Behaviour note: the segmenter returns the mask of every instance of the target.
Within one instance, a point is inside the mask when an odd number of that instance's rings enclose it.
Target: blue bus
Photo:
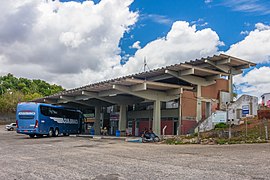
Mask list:
[[[46,135],[50,137],[55,136],[62,134],[66,136],[70,134],[77,134],[81,133],[83,114],[78,110],[69,109],[64,107],[41,103],[28,102],[18,103],[17,108],[16,115],[17,133],[25,134],[30,136],[32,138],[36,136],[39,137]]]

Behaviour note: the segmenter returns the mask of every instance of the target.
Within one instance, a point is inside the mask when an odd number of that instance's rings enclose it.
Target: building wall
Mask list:
[[[262,95],[262,105],[265,106],[270,107],[270,93],[266,93]]]
[[[206,100],[208,101],[206,102],[202,102],[202,119],[206,119],[210,115],[217,110],[219,110],[220,92],[228,92],[229,90],[229,86],[228,88],[229,83],[228,80],[224,79],[217,79],[215,84],[209,85],[211,86],[202,87],[202,96],[204,100]],[[207,111],[206,107],[207,102],[209,103],[210,103],[210,106],[211,112],[207,114],[206,111]]]
[[[194,130],[194,126],[195,128],[197,124],[196,120],[191,120],[193,121],[189,120],[182,120],[181,134],[188,134],[193,132]]]
[[[197,102],[196,93],[191,91],[183,91],[182,100],[182,120],[196,120],[196,108]]]
[[[229,90],[228,84],[229,86],[228,80],[224,79],[217,79],[215,84],[214,84],[207,86],[202,86],[201,89],[201,98],[202,96],[201,109],[202,119],[205,119],[214,112],[219,109],[219,93],[222,91],[228,92]],[[195,92],[185,91],[183,92],[182,107],[182,133],[184,134],[191,133],[197,125],[196,118],[197,95],[197,93]],[[211,103],[209,105],[210,112],[207,113],[207,103]]]
[[[150,110],[136,111],[129,111],[127,117],[130,120],[128,121],[132,121],[132,135],[135,135],[136,129],[136,121],[139,121],[137,129],[138,133],[139,136],[144,130],[145,129],[150,130],[148,129],[152,128],[153,118],[153,111],[151,108]],[[173,118],[177,118],[178,116],[178,109],[164,109],[162,110],[161,111],[161,130],[160,134],[162,134],[162,130],[166,124],[167,126],[165,133],[167,135],[173,135],[174,133],[174,123]]]
[[[139,133],[142,133],[145,129],[148,130],[152,127],[152,120],[148,119],[141,119],[139,123]]]
[[[196,118],[197,98],[197,93],[192,91],[184,90],[182,96],[182,106],[181,104],[182,112],[182,123],[181,130],[182,134],[192,133],[197,124]],[[202,93],[201,91],[202,98],[208,100],[207,102],[202,101],[202,119],[207,118],[206,107],[206,103],[210,103],[210,107],[211,111],[210,114],[218,109],[218,105],[219,93],[221,91],[228,91],[228,80],[224,79],[218,79],[215,84],[205,87],[201,87]],[[153,111],[151,108],[150,110],[136,111],[129,111],[127,116],[129,120],[133,120],[132,134],[135,135],[135,127],[136,121],[139,121],[139,125],[138,129],[141,133],[145,128],[148,129],[152,128]],[[160,134],[162,134],[162,130],[165,125],[167,125],[167,128],[165,134],[169,135],[173,135],[174,131],[175,125],[173,118],[178,118],[179,114],[178,108],[173,109],[161,109],[161,130]]]
[[[201,87],[202,92],[201,93],[202,98],[205,99],[209,99],[210,103],[211,112],[213,112],[218,109],[218,105],[219,93],[221,91],[228,91],[228,80],[224,79],[218,79],[215,84],[204,87]],[[197,92],[185,91],[183,92],[182,101],[182,119],[185,120],[195,120],[196,118],[196,114],[197,96]],[[202,116],[205,117],[206,113],[206,102],[202,102]]]
[[[215,84],[213,84],[209,86],[203,87],[201,88],[202,92],[202,97],[212,99],[219,99],[219,92],[222,91],[228,92],[229,90],[228,84],[228,80],[224,79],[217,79]]]
[[[196,93],[191,91],[183,91],[182,100],[182,117],[181,134],[186,134],[193,130],[197,123],[196,118],[196,112],[197,102]]]
[[[248,106],[249,112],[248,116],[249,115],[252,115],[257,116],[258,106],[258,98],[254,96],[244,95],[242,95],[239,99],[229,106],[228,117],[228,119],[233,120],[235,124],[238,124],[240,119],[245,116],[242,114],[242,110],[243,106]]]
[[[165,130],[165,135],[172,135],[174,132],[174,122],[172,118],[163,118],[161,121],[161,130],[160,134],[162,135],[163,132],[162,131],[165,126],[167,126]],[[138,132],[139,130],[139,136],[146,128],[146,130],[150,130],[152,128],[153,120],[151,119],[146,119],[144,118],[139,120],[139,127]],[[134,126],[132,128],[132,135],[135,135],[135,120],[133,120],[134,124]]]
[[[129,111],[127,115],[129,116],[127,117],[131,119],[146,118],[151,118],[152,120],[153,116],[153,111],[152,109],[150,110],[134,111]],[[178,109],[163,109],[165,110],[161,110],[161,118],[169,117],[173,118],[174,117],[178,117]]]
[[[174,131],[174,121],[171,119],[162,119],[161,122],[161,134],[160,132],[161,136],[163,133],[162,131],[165,126],[167,126],[165,130],[165,135],[172,135]]]

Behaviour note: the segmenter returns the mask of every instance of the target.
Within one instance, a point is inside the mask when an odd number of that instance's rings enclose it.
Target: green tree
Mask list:
[[[37,99],[43,97],[41,94],[37,93],[32,93],[34,94],[28,94],[24,96],[24,100],[27,101],[34,100],[32,99]]]
[[[44,96],[49,96],[49,95],[57,93],[64,90],[61,86],[53,84],[53,85],[50,84],[43,80],[38,79],[34,80],[30,80],[25,78],[17,78],[10,73],[4,76],[0,76],[0,112],[14,112],[15,109],[18,102],[26,101],[30,101],[34,99],[40,98]]]
[[[12,92],[11,90],[7,92],[0,97],[0,109],[2,113],[5,112],[15,112],[16,110],[16,104],[17,106],[18,102],[20,102],[24,100],[24,96],[23,93],[22,93],[18,91],[13,90]]]

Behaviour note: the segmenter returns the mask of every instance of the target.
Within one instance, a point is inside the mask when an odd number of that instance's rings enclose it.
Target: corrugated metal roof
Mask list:
[[[226,73],[221,71],[218,69],[206,63],[205,64],[205,60],[209,60],[215,63],[228,59],[228,61],[224,61],[223,63],[228,66],[235,68],[240,68],[244,65],[251,66],[255,66],[256,64],[251,62],[234,57],[224,54],[216,55],[210,57],[193,60],[183,63],[176,64],[151,70],[145,72],[137,73],[121,77],[116,78],[95,83],[68,90],[49,96],[44,97],[52,99],[62,95],[80,95],[80,92],[83,91],[100,92],[112,89],[113,84],[125,85],[126,86],[134,85],[134,83],[128,82],[125,80],[132,78],[144,80],[154,78],[159,76],[166,75],[165,70],[170,70],[178,72],[192,68],[194,68],[195,76],[206,77],[211,75],[220,74],[226,75]],[[161,90],[157,87],[153,86],[151,87],[157,90]],[[160,88],[164,90],[164,87]]]

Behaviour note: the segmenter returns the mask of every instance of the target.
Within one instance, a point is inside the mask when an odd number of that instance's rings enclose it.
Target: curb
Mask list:
[[[126,139],[126,137],[122,137],[110,136],[106,136],[92,135],[76,135],[76,137],[83,137],[97,139],[106,139],[117,140],[121,140],[125,141]]]

